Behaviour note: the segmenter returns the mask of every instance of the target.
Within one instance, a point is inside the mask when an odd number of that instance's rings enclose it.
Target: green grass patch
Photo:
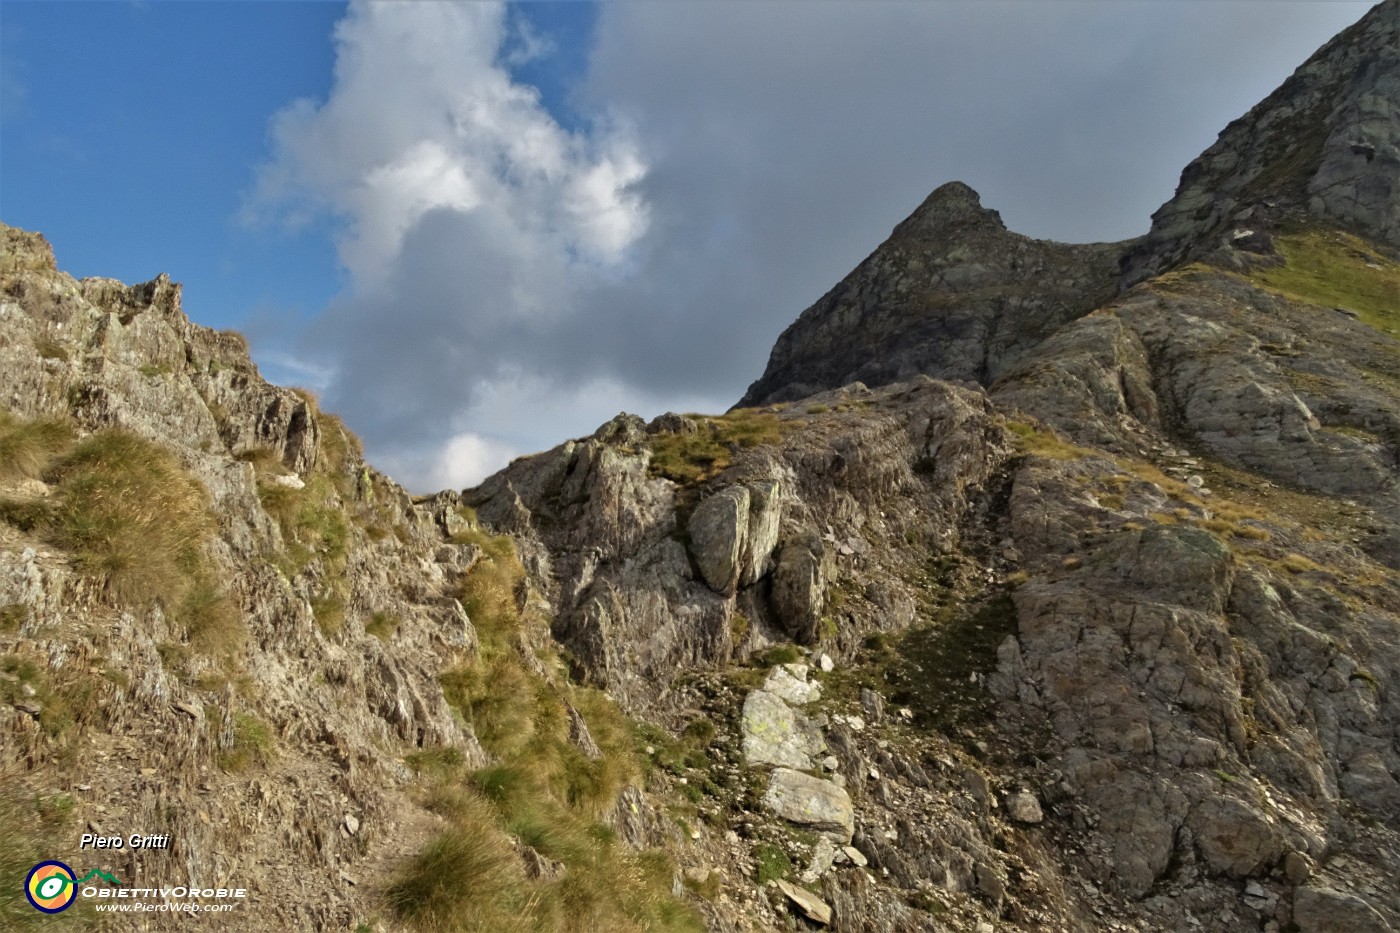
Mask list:
[[[480,649],[473,660],[445,670],[439,677],[445,698],[497,762],[467,775],[461,754],[452,749],[424,749],[404,758],[424,783],[422,803],[450,824],[403,868],[388,890],[388,904],[399,920],[414,929],[437,931],[515,930],[542,931],[698,931],[704,928],[697,915],[671,895],[673,866],[657,854],[628,852],[598,820],[613,808],[623,788],[640,778],[632,725],[602,692],[543,678],[522,656],[524,630],[545,620],[525,617],[520,603],[524,572],[509,540],[493,539],[473,526],[472,534],[480,534],[483,555],[464,580],[461,597],[478,632]],[[513,836],[543,858],[563,863],[563,873],[535,876],[508,839]],[[572,709],[583,721],[602,755],[590,758],[571,738]]]
[[[755,882],[760,886],[769,882],[785,878],[791,871],[793,867],[790,857],[780,846],[772,843],[761,843],[754,848],[755,870]]]
[[[803,656],[799,649],[793,644],[778,644],[767,649],[755,658],[756,665],[761,667],[768,668],[784,664],[796,663],[802,660]]]
[[[398,617],[382,611],[373,612],[370,619],[365,625],[366,633],[383,641],[389,641],[402,623]]]
[[[15,679],[0,679],[0,704],[31,704],[39,709],[38,721],[45,734],[54,739],[67,739],[80,727],[102,721],[104,681],[83,671],[51,672],[35,661],[18,654],[0,655],[0,671]]]
[[[232,773],[240,773],[256,766],[264,766],[271,761],[274,753],[275,741],[271,731],[261,720],[249,714],[237,713],[233,715],[233,729],[232,742],[219,754],[218,761],[221,768]]]
[[[759,409],[740,409],[722,416],[712,417],[687,415],[698,427],[693,433],[661,433],[650,436],[649,440],[652,456],[650,463],[650,473],[684,485],[702,482],[721,472],[729,466],[735,453],[740,449],[778,443],[782,437],[782,423],[775,413]]]
[[[1356,313],[1361,322],[1400,340],[1400,263],[1380,253],[1359,238],[1345,233],[1315,229],[1285,234],[1277,237],[1276,246],[1285,263],[1280,266],[1257,269],[1250,274],[1254,280],[1285,296],[1316,305],[1342,308]]]
[[[28,902],[24,893],[24,879],[37,862],[54,856],[52,845],[57,833],[67,835],[71,829],[73,801],[65,795],[49,797],[31,797],[23,792],[19,774],[6,770],[0,772],[0,930],[21,931],[56,928],[84,930],[98,929],[98,918],[90,903],[81,898],[71,907],[58,915],[47,915],[35,910]]]
[[[990,710],[990,700],[982,684],[972,681],[972,673],[984,674],[996,668],[996,649],[1007,636],[1016,632],[1016,610],[1010,590],[1002,590],[974,605],[950,615],[946,620],[920,626],[894,639],[878,661],[884,668],[891,704],[910,707],[918,724],[943,730],[984,721]]]
[[[344,600],[339,592],[332,590],[310,601],[314,620],[317,627],[325,637],[332,638],[340,633],[344,627],[346,612]]]
[[[0,606],[0,632],[8,634],[17,632],[28,617],[28,608],[23,604],[17,603]]]
[[[1003,424],[1015,436],[1017,448],[1024,454],[1062,461],[1076,460],[1098,455],[1096,451],[1080,447],[1064,440],[1052,430],[1042,425],[1009,419]]]

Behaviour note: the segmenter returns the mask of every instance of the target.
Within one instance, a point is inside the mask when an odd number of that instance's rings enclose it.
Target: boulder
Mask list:
[[[758,690],[749,694],[744,705],[741,725],[743,753],[749,764],[768,764],[803,769],[812,768],[813,757],[826,748],[819,732],[802,716],[794,711],[778,696],[765,690]]]
[[[822,925],[829,925],[832,915],[832,909],[826,902],[811,892],[782,880],[777,880],[777,887],[807,918]]]
[[[763,686],[764,691],[771,693],[794,705],[803,705],[820,699],[822,694],[819,684],[807,682],[808,667],[804,664],[787,664],[773,668]]]
[[[748,489],[736,486],[724,489],[704,500],[694,509],[687,526],[691,551],[707,585],[716,592],[728,595],[734,593],[739,582],[740,558],[747,541],[750,500]]]
[[[821,833],[828,834],[843,844],[850,844],[854,831],[854,811],[849,795],[835,784],[789,768],[779,767],[773,773],[768,790],[763,799],[764,804],[778,816]]]

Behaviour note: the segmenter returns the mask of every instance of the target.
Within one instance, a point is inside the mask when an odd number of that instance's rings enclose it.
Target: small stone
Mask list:
[[[1005,807],[1010,818],[1018,822],[1029,824],[1039,824],[1044,820],[1043,813],[1039,802],[1033,794],[1025,790],[1006,796]]]
[[[684,870],[684,875],[687,879],[696,884],[702,885],[708,882],[712,872],[710,868],[704,867],[691,867]]]
[[[835,771],[839,766],[839,761],[833,756],[828,756],[821,760],[821,766],[828,771]]]
[[[805,883],[813,883],[830,871],[835,860],[837,850],[827,836],[821,836],[815,844],[807,869],[802,873],[801,880]]]
[[[1307,854],[1300,851],[1290,851],[1283,860],[1283,867],[1285,875],[1289,882],[1294,885],[1300,885],[1306,882],[1311,876],[1315,866],[1313,861]]]
[[[89,784],[76,784],[76,789],[81,792],[86,792],[91,790],[92,786]]]
[[[851,715],[847,717],[847,723],[852,730],[856,732],[860,732],[864,730],[866,723],[860,716]]]
[[[867,719],[871,722],[877,724],[883,722],[884,716],[884,701],[880,694],[868,688],[862,687],[860,693],[860,703]]]
[[[910,708],[904,707],[898,710],[898,715],[903,719],[910,722],[914,716]]]
[[[834,663],[830,656],[824,653],[820,655],[818,664],[821,670],[826,673],[831,673],[834,669]]]
[[[360,820],[353,814],[346,814],[344,821],[345,828],[350,835],[355,835],[358,831],[360,827]]]
[[[841,851],[850,862],[858,867],[866,867],[868,864],[868,860],[860,850],[853,846],[844,846]]]
[[[156,772],[155,768],[148,767],[146,768],[141,768],[139,773],[143,776],[153,776]]]
[[[36,694],[36,689],[31,684],[25,683],[21,685],[20,691],[24,697],[34,697]]]
[[[696,829],[692,829],[690,833],[690,838],[693,840],[699,840],[701,836],[700,830]]]
[[[777,880],[776,886],[807,918],[821,925],[829,925],[832,915],[831,907],[815,894],[803,888],[798,887],[783,880]]]

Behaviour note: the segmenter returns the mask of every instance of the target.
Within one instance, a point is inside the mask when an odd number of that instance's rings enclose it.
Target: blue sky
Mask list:
[[[723,410],[759,375],[776,334],[877,245],[932,188],[955,178],[971,183],[1014,230],[1071,241],[1126,238],[1146,231],[1151,211],[1171,194],[1182,167],[1370,2],[1011,0],[593,3],[37,2],[0,2],[0,220],[48,235],[66,272],[144,281],[165,270],[185,286],[185,311],[203,325],[244,329],[266,374],[278,381],[316,385],[365,439],[372,459],[417,490],[474,482],[512,456],[586,433],[618,411]]]
[[[54,243],[61,268],[77,277],[104,276],[137,283],[167,271],[184,284],[185,309],[199,322],[217,328],[285,328],[288,315],[297,321],[313,316],[348,282],[334,250],[335,217],[323,216],[300,228],[246,222],[240,209],[267,154],[268,121],[295,98],[324,99],[331,87],[335,60],[331,29],[346,11],[343,2],[212,0],[148,2],[6,0],[0,4],[0,81],[4,81],[0,118],[0,218],[11,225],[42,231]],[[561,123],[577,120],[568,98],[571,84],[584,69],[595,8],[590,2],[535,3],[514,11],[550,38],[555,52],[514,69],[522,80],[538,88]]]

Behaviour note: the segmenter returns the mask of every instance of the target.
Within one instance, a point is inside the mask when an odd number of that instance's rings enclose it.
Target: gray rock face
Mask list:
[[[1042,809],[1039,802],[1035,796],[1029,792],[1021,791],[1008,796],[1005,802],[1007,813],[1015,821],[1032,825],[1041,823],[1044,818]]]
[[[1067,245],[1030,239],[1007,231],[996,212],[982,207],[975,191],[956,181],[937,189],[868,259],[802,315],[777,340],[764,375],[749,388],[739,406],[751,406],[791,400],[856,382],[877,386],[926,374],[943,379],[989,383],[1029,349],[1065,323],[1085,314],[1114,293],[1120,244]]]
[[[1305,212],[1310,218],[1354,230],[1393,247],[1400,247],[1400,2],[1387,0],[1374,6],[1360,21],[1328,42],[1269,97],[1224,130],[1217,141],[1184,170],[1176,195],[1155,213],[1150,235],[1127,254],[1123,264],[1124,284],[1132,284],[1219,248],[1239,225],[1266,226],[1291,210]]]
[[[804,664],[785,664],[774,668],[766,680],[763,689],[782,698],[786,702],[795,705],[804,705],[820,699],[822,694],[820,685],[807,679],[808,667]]]
[[[717,592],[732,596],[737,586],[740,573],[740,560],[747,542],[750,497],[748,491],[739,486],[722,490],[704,500],[695,509],[688,524],[692,552],[707,584]]]
[[[428,816],[403,793],[412,776],[401,757],[426,747],[453,755],[466,767],[485,767],[489,757],[444,697],[438,674],[477,655],[477,633],[454,593],[481,553],[448,540],[439,518],[459,504],[454,494],[420,504],[361,460],[351,439],[306,396],[262,381],[241,337],[192,325],[180,308],[180,287],[165,276],[135,287],[104,279],[75,280],[59,272],[43,237],[0,225],[0,404],[8,417],[61,419],[82,434],[117,428],[170,453],[188,479],[203,489],[213,521],[205,555],[229,612],[217,622],[241,645],[229,656],[194,641],[180,606],[124,601],[48,535],[0,517],[0,655],[28,658],[47,679],[81,686],[92,711],[77,724],[60,772],[50,770],[55,747],[42,728],[54,706],[46,692],[30,700],[8,671],[0,678],[0,742],[9,766],[3,789],[7,802],[24,798],[32,788],[71,787],[75,814],[113,829],[165,826],[174,836],[182,869],[202,878],[236,877],[256,888],[274,867],[294,860],[307,870],[284,880],[286,900],[267,904],[259,923],[292,930],[351,927],[369,909],[360,888],[346,882],[385,858],[400,859],[421,841],[416,821]],[[263,500],[313,488],[330,490],[319,514],[343,520],[339,560],[309,549],[302,567],[276,561],[291,545]],[[280,752],[268,767],[242,773],[220,763],[252,722]],[[64,481],[16,483],[0,469],[0,502],[59,499]],[[317,625],[313,604],[331,581],[339,588],[344,614],[338,627]],[[376,616],[397,622],[392,631],[368,632]],[[365,530],[371,518],[385,523],[377,539]],[[165,918],[151,917],[151,930],[170,929]],[[134,861],[112,864],[127,879]]]
[[[826,745],[820,734],[803,714],[794,710],[779,697],[765,690],[757,690],[750,693],[744,703],[742,715],[742,747],[745,758],[750,764],[766,764],[806,770],[813,767],[813,759],[824,751]]]
[[[1297,889],[1294,896],[1293,921],[1300,933],[1391,933],[1393,928],[1366,900],[1358,896],[1325,888],[1306,886]]]
[[[861,394],[856,410],[810,415],[800,409],[771,412],[781,439],[752,449],[736,445],[730,467],[704,483],[681,485],[651,470],[652,444],[676,426],[660,420],[650,429],[631,416],[619,416],[592,436],[516,462],[464,496],[489,528],[516,535],[526,567],[551,604],[555,634],[586,673],[630,709],[662,692],[676,671],[719,667],[739,652],[788,638],[839,654],[875,628],[903,628],[913,619],[914,594],[905,582],[878,587],[865,599],[833,612],[827,593],[836,574],[888,563],[892,580],[908,579],[918,553],[884,545],[927,535],[950,541],[982,485],[1011,453],[1010,437],[994,423],[985,394],[928,381]],[[824,538],[839,526],[842,538],[885,543],[843,553]],[[812,432],[815,419],[828,426]],[[749,641],[736,645],[736,632]]]
[[[769,787],[763,798],[764,805],[775,814],[788,821],[800,824],[815,831],[830,834],[834,840],[844,845],[850,843],[854,832],[854,812],[849,795],[834,783],[787,768],[775,768],[771,777]]]

